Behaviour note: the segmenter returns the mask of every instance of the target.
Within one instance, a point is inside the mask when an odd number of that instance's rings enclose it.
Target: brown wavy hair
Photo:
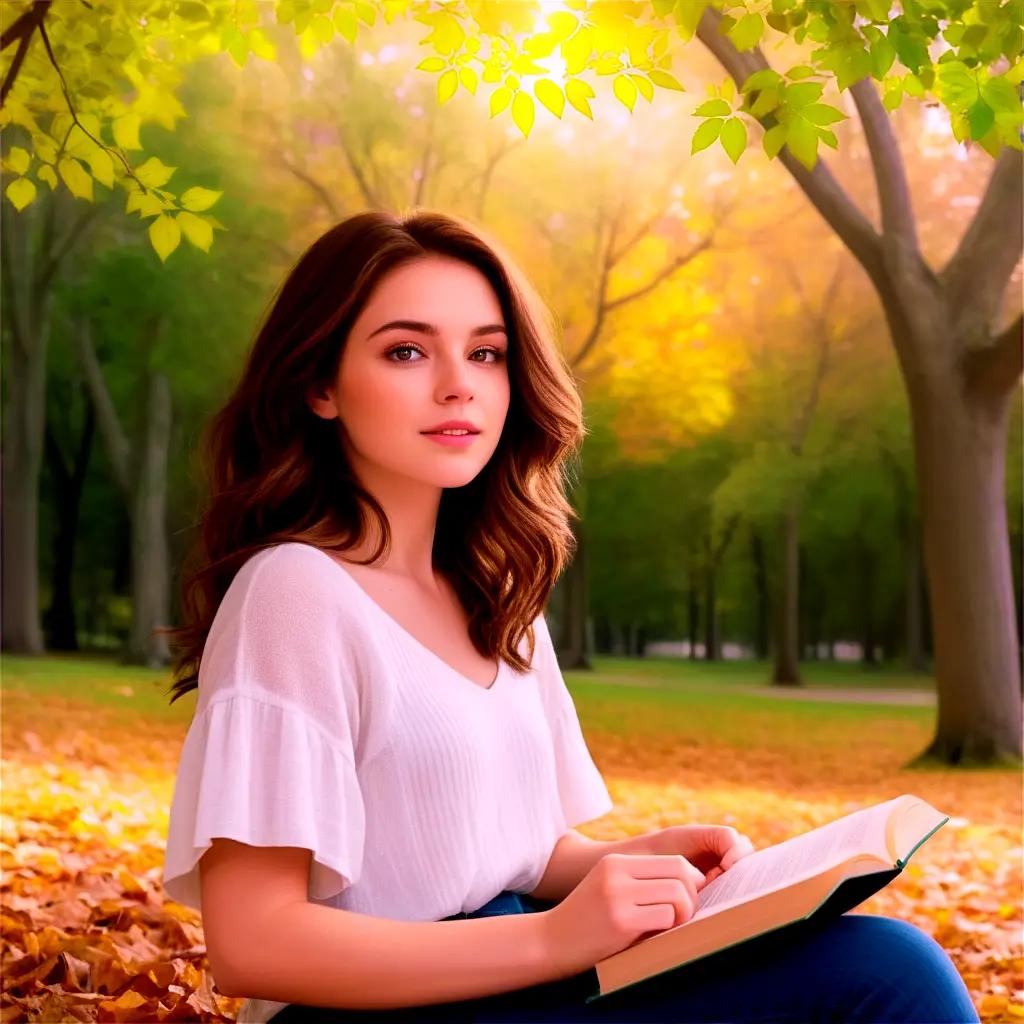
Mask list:
[[[455,216],[418,209],[401,216],[380,210],[359,213],[330,228],[302,255],[281,286],[263,322],[232,394],[206,425],[199,443],[206,498],[193,543],[183,561],[180,590],[181,626],[163,629],[175,653],[171,703],[198,685],[200,660],[216,609],[241,565],[261,549],[285,542],[300,542],[339,553],[357,545],[365,534],[366,513],[378,518],[380,541],[375,552],[360,564],[371,564],[390,549],[390,528],[383,508],[356,480],[341,444],[336,421],[319,418],[306,403],[309,387],[334,380],[348,332],[380,279],[392,269],[430,254],[454,257],[481,270],[499,298],[508,331],[510,405],[500,440],[489,462],[468,485],[443,491],[435,534],[433,565],[449,580],[469,615],[470,638],[481,656],[500,657],[521,672],[530,668],[535,642],[531,621],[545,609],[551,589],[576,548],[569,517],[578,517],[566,495],[585,433],[580,397],[571,372],[557,344],[555,318],[514,262],[478,228]],[[531,658],[525,661],[516,648],[526,635]]]

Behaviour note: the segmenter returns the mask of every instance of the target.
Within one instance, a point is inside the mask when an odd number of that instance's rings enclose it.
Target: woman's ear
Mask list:
[[[327,420],[338,418],[338,413],[333,396],[329,389],[321,385],[311,385],[306,392],[306,399],[308,405],[315,415]]]

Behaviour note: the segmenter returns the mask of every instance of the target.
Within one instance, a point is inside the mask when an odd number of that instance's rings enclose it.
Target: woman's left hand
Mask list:
[[[690,824],[671,826],[647,834],[652,852],[659,854],[680,854],[705,874],[706,882],[712,882],[740,859],[754,852],[754,847],[750,839],[731,826],[721,825]]]

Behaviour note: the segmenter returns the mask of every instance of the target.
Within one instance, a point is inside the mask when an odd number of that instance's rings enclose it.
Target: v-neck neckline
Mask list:
[[[439,655],[420,641],[379,604],[358,582],[352,574],[342,565],[341,561],[323,549],[316,548],[347,578],[355,589],[381,617],[410,642],[458,679],[482,693],[491,693],[499,686],[505,670],[505,660],[499,656],[497,670],[494,678],[488,686],[484,686],[455,669]]]

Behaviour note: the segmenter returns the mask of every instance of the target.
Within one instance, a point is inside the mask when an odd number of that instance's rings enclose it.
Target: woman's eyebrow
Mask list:
[[[368,340],[388,330],[399,329],[421,333],[436,337],[440,334],[439,328],[434,325],[425,322],[413,320],[394,320],[383,325],[374,330],[367,338]],[[506,328],[500,324],[489,324],[474,329],[469,333],[473,337],[497,333],[506,333]]]

